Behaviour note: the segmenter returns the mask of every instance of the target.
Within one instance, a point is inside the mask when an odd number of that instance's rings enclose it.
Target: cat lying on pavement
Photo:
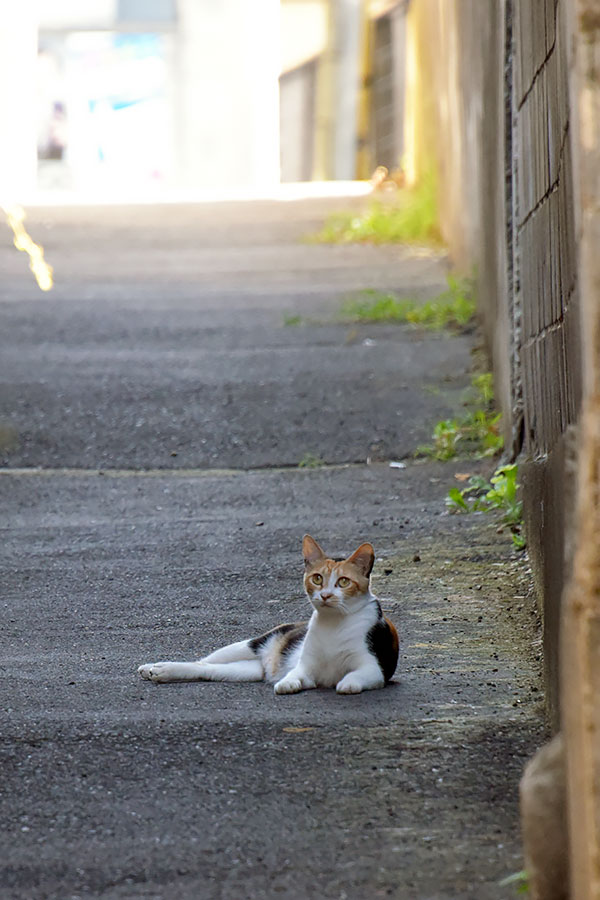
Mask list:
[[[229,644],[195,662],[158,662],[140,666],[138,671],[142,678],[158,683],[189,681],[228,681],[235,682],[266,681],[273,683],[276,694],[293,693],[317,687],[335,687],[338,693],[350,694],[384,687],[394,674],[398,656],[398,637],[394,625],[384,617],[379,603],[370,590],[370,575],[374,561],[374,550],[370,543],[363,543],[345,560],[328,559],[320,546],[309,534],[302,539],[305,567],[304,588],[314,609],[309,622],[280,625],[258,637]]]

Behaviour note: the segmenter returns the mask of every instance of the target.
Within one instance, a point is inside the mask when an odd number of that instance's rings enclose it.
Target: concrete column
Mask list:
[[[180,180],[185,187],[269,190],[279,183],[279,118],[278,85],[280,54],[279,3],[275,0],[262,0],[259,4],[244,0],[180,0],[178,7],[178,69],[176,77],[180,88],[177,107]]]
[[[21,200],[35,190],[37,176],[36,85],[37,44],[38,40],[36,6],[35,0],[0,0],[0,119],[2,134],[0,145],[0,206]]]
[[[361,12],[362,0],[339,0],[332,6],[333,18],[333,28],[332,33],[334,61],[335,104],[332,178],[339,180],[351,180],[355,178],[356,172],[358,97],[360,86],[360,48],[362,16]]]
[[[318,71],[314,177],[318,180],[351,180],[356,177],[358,132],[358,106],[360,90],[361,36],[363,19],[362,0],[329,0],[327,8],[327,38],[325,50],[321,57]]]

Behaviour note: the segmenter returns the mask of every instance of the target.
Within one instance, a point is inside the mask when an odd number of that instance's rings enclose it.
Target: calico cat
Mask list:
[[[269,681],[277,694],[292,693],[318,687],[335,687],[338,693],[351,694],[383,687],[394,676],[398,655],[398,636],[394,625],[384,617],[379,603],[370,590],[370,575],[374,561],[374,550],[370,543],[363,543],[347,559],[335,560],[327,557],[317,542],[308,534],[303,539],[303,553],[305,565],[304,588],[314,610],[309,622],[280,625],[258,637],[230,644],[195,662],[160,662],[140,666],[138,670],[141,677],[157,683],[184,681]]]

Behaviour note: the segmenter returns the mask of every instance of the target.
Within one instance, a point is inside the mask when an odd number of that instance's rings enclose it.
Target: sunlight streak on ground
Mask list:
[[[42,291],[50,291],[53,286],[53,268],[45,261],[43,247],[35,243],[24,227],[25,213],[24,208],[15,204],[1,206],[7,218],[7,222],[14,235],[14,246],[19,250],[29,254],[29,267]]]

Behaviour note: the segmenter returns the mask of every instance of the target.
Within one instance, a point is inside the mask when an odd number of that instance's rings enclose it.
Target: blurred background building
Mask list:
[[[405,70],[404,29],[407,1],[355,0],[219,0],[37,0],[22,0],[17,4],[0,0],[0,112],[10,138],[1,142],[0,167],[3,197],[29,196],[39,190],[97,193],[200,189],[265,191],[283,182],[368,177],[376,165],[398,166],[402,155]]]

